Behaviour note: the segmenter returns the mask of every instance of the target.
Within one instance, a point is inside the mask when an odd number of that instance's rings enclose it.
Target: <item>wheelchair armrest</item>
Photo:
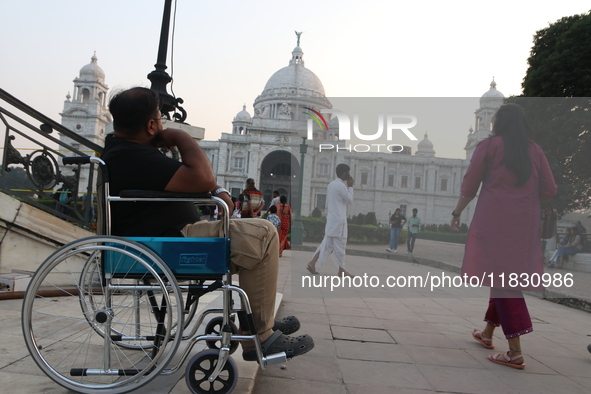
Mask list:
[[[125,198],[196,198],[206,199],[212,197],[211,193],[186,193],[163,191],[141,190],[122,190],[120,193],[120,197]]]

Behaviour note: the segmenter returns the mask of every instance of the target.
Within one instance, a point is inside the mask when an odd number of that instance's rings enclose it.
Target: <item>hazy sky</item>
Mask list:
[[[218,1],[178,0],[174,45],[169,47],[168,71],[174,76],[174,93],[184,99],[189,123],[206,128],[206,140],[218,139],[222,132],[230,132],[232,119],[244,104],[252,115],[252,104],[274,72],[287,65],[296,42],[294,30],[303,31],[301,42],[306,66],[320,78],[329,97],[479,97],[487,90],[494,75],[499,90],[506,96],[520,93],[534,33],[562,17],[586,12],[590,7],[588,1],[571,0],[562,2],[514,1],[366,1]],[[2,2],[0,75],[2,88],[57,121],[67,93],[73,90],[73,80],[95,51],[110,90],[149,85],[146,75],[155,68],[164,0],[109,0],[91,1],[69,0],[21,0]],[[463,158],[467,131],[474,121],[471,113],[466,124],[459,124],[452,135],[428,130],[438,156]]]

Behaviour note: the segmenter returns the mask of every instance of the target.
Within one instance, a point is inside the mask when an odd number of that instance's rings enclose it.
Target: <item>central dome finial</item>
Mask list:
[[[299,47],[300,45],[300,38],[303,32],[299,32],[295,31],[295,33],[297,37],[297,45],[295,46]]]
[[[297,37],[297,45],[292,52],[292,57],[289,64],[292,65],[304,65],[303,56],[303,52],[301,48],[300,47],[300,39],[303,32],[294,31]]]

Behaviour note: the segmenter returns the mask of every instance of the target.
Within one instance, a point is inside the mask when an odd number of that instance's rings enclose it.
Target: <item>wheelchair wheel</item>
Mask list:
[[[88,322],[99,335],[103,336],[103,324],[97,323],[94,316],[97,311],[105,307],[105,298],[101,287],[104,279],[102,271],[100,251],[95,251],[88,259],[82,271],[80,278],[81,288],[80,305]],[[125,321],[125,324],[115,324],[111,326],[111,335],[118,335],[127,336],[138,333],[129,333],[130,328],[137,331],[137,326],[127,324],[134,319],[138,323],[147,317],[153,316],[152,306],[150,300],[151,295],[154,291],[137,291],[133,293],[133,302],[130,303],[130,307],[124,315],[121,308],[120,312],[119,321]],[[154,345],[153,341],[128,341],[122,340],[116,342],[116,345],[130,349],[151,349]],[[188,312],[184,312],[183,328],[187,327],[194,315],[197,308],[197,304],[193,303]],[[176,334],[177,317],[173,315],[173,329],[170,338],[174,338]],[[173,293],[170,293],[172,306],[174,308],[178,301]],[[182,299],[180,305],[184,305]]]
[[[121,393],[137,389],[150,381],[164,368],[174,355],[181,341],[170,340],[174,322],[183,322],[182,305],[180,289],[170,269],[156,254],[139,243],[118,237],[96,236],[73,242],[54,252],[39,268],[31,280],[23,301],[22,325],[25,342],[34,361],[55,382],[73,391],[85,393],[105,391],[112,393]],[[150,313],[137,314],[144,309],[148,310],[148,303]],[[132,349],[121,343],[136,344]],[[177,330],[182,336],[182,328]],[[138,298],[138,292],[144,295]]]
[[[222,329],[223,318],[220,316],[216,316],[208,323],[205,330],[205,334],[208,335],[210,334],[221,335]],[[209,349],[215,349],[219,350],[221,346],[220,341],[209,340],[205,342]],[[230,354],[233,354],[237,349],[239,345],[239,341],[231,341],[229,346]],[[232,330],[232,334],[234,335],[238,334],[238,329],[236,325],[230,320],[230,325]]]
[[[188,363],[186,370],[185,377],[187,385],[192,393],[197,394],[224,394],[231,393],[234,389],[238,381],[238,373],[236,365],[232,358],[228,358],[220,373],[212,383],[208,380],[217,365],[219,352],[215,350],[204,350],[195,355]]]

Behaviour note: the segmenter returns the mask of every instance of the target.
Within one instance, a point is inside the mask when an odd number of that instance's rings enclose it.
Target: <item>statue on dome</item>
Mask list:
[[[295,33],[297,37],[297,45],[299,48],[300,44],[300,40],[301,34],[304,32],[299,32],[295,31]]]

